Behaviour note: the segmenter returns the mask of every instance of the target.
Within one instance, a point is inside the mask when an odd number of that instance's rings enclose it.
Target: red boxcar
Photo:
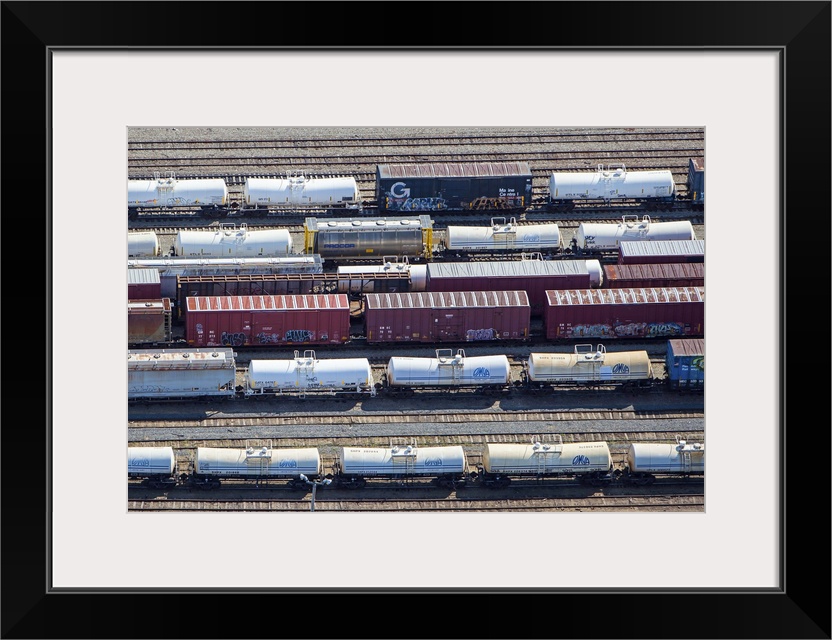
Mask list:
[[[638,241],[622,242],[619,247],[617,264],[648,264],[671,263],[704,263],[704,240],[677,240],[675,241]]]
[[[186,340],[188,345],[196,347],[227,346],[280,346],[341,344],[347,342],[350,336],[350,308],[347,294],[327,294],[322,295],[252,296],[231,296],[193,297],[186,298]]]
[[[675,263],[673,264],[647,264],[603,265],[605,288],[649,288],[704,287],[704,263]]]
[[[134,345],[155,344],[169,342],[172,338],[172,319],[171,302],[169,298],[137,300],[128,300],[128,345]]]
[[[162,299],[161,281],[158,269],[152,268],[142,268],[140,269],[128,269],[127,277],[128,287],[128,300],[141,300]]]
[[[473,292],[392,293],[366,295],[364,315],[368,343],[402,342],[454,342],[527,339],[529,335],[530,308],[526,291],[479,291]]]
[[[545,261],[540,260],[521,260],[517,261],[502,261],[447,263],[429,263],[426,268],[426,291],[433,292],[491,291],[523,290],[527,292],[532,316],[542,316],[546,305],[546,291],[552,289],[587,289],[600,285],[602,276],[600,263],[596,260]]]
[[[704,288],[698,287],[633,289],[555,290],[547,291],[548,306],[544,320],[547,339],[576,338],[612,338],[697,337],[704,336]]]

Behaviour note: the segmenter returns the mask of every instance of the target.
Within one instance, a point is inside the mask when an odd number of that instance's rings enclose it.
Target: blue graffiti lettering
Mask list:
[[[312,340],[314,336],[312,332],[308,330],[302,329],[298,329],[294,330],[290,330],[286,331],[285,336],[285,340],[289,342],[307,342]]]
[[[466,331],[466,340],[470,341],[481,340],[490,340],[495,339],[495,335],[496,333],[494,329],[478,329],[476,330],[472,329]]]
[[[243,346],[247,340],[247,336],[243,333],[236,333],[222,332],[220,340],[223,346]]]

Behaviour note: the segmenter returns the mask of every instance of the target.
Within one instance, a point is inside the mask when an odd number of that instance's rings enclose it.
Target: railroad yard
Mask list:
[[[705,472],[657,474],[648,481],[626,481],[638,446],[666,446],[670,457],[704,462],[705,424],[703,389],[674,389],[668,365],[685,337],[700,338],[701,333],[608,335],[552,333],[554,298],[536,299],[529,289],[525,317],[517,323],[523,339],[473,339],[471,329],[439,330],[436,341],[396,337],[397,310],[409,321],[416,309],[374,309],[364,283],[372,280],[369,268],[343,290],[334,278],[337,269],[354,264],[426,265],[427,277],[440,278],[430,267],[441,262],[509,262],[523,258],[569,264],[597,259],[607,282],[616,254],[569,253],[584,237],[583,223],[616,225],[626,218],[650,224],[689,222],[697,241],[705,241],[704,206],[697,206],[689,177],[693,162],[704,161],[704,128],[611,129],[409,128],[196,128],[130,128],[128,132],[128,179],[150,181],[173,175],[175,180],[223,179],[233,206],[216,217],[200,206],[131,212],[127,232],[152,232],[158,240],[157,260],[176,261],[177,236],[182,230],[215,233],[228,227],[248,233],[289,231],[290,241],[284,259],[312,253],[308,217],[349,219],[428,215],[433,220],[428,249],[409,258],[375,253],[360,260],[321,257],[318,290],[291,283],[314,277],[282,271],[243,274],[238,279],[257,285],[284,277],[283,291],[345,303],[341,344],[318,340],[271,344],[194,342],[185,291],[189,282],[205,281],[197,296],[244,295],[225,283],[233,276],[192,268],[174,276],[175,294],[163,294],[173,308],[167,317],[167,344],[138,345],[128,339],[128,351],[160,349],[173,354],[198,347],[217,353],[233,350],[233,362],[226,364],[225,396],[128,399],[128,447],[171,448],[174,458],[170,482],[137,475],[128,479],[128,511],[515,512],[705,512]],[[394,213],[379,210],[378,165],[527,163],[531,170],[530,196],[519,209],[501,209],[495,198],[464,211],[416,209]],[[550,204],[552,172],[593,173],[598,166],[625,166],[627,172],[670,170],[676,190],[676,201],[661,206],[576,203],[571,209]],[[354,177],[360,194],[357,210],[326,207],[246,208],[246,178],[284,179],[291,175],[309,180]],[[253,371],[260,362],[296,360],[296,376],[320,360],[366,361],[366,382],[338,392],[260,392]],[[575,361],[611,362],[635,352],[643,353],[644,381],[616,384],[608,378],[578,387],[538,383],[530,362],[535,353],[571,354]],[[557,224],[561,249],[495,256],[468,256],[450,249],[448,227],[498,229]],[[286,448],[318,452],[321,470],[290,481],[284,476],[233,477],[193,483],[199,450],[240,450],[243,469],[265,464]],[[395,477],[351,477],[350,483],[323,482],[345,474],[347,451],[393,451],[389,460],[415,465],[407,447],[464,452],[456,477],[403,473]],[[605,469],[582,479],[579,473],[533,474],[492,482],[500,445],[524,445],[568,453],[589,446],[594,453],[569,453],[573,464],[595,464],[595,448],[603,448]],[[463,358],[487,358],[473,376],[505,366],[504,378],[492,387],[458,384],[395,389],[391,358],[437,360],[439,369],[464,370],[452,360],[462,350]],[[678,296],[677,305],[704,298],[704,286],[679,282],[660,286],[672,294],[654,294],[645,284],[637,285],[642,306],[654,295]],[[321,334],[325,316],[336,311],[316,307],[313,325]],[[190,309],[201,333],[214,319]],[[438,453],[424,464],[448,464],[450,453]],[[379,316],[389,341],[380,340],[372,312]],[[419,296],[388,287],[384,296]],[[617,295],[617,289],[598,287],[598,296]],[[612,370],[637,370],[631,361]]]

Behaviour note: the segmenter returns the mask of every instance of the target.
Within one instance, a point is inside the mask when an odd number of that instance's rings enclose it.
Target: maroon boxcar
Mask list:
[[[530,308],[526,291],[478,291],[474,292],[439,292],[366,294],[364,316],[368,343],[403,342],[456,342],[529,339]]]
[[[426,292],[494,291],[523,290],[527,293],[532,316],[542,316],[546,305],[546,291],[552,289],[587,289],[601,285],[603,274],[599,260],[574,260],[562,261],[521,260],[517,261],[497,261],[450,263],[429,263],[426,267]]]
[[[648,338],[697,337],[704,336],[704,287],[681,287],[679,288],[560,290],[547,291],[548,306],[544,320],[547,339],[578,338]]]
[[[168,297],[159,299],[135,300],[128,301],[128,345],[141,345],[160,344],[168,342],[172,339],[172,322],[171,301]]]
[[[618,253],[618,264],[648,264],[671,263],[704,263],[704,240],[679,240],[671,241],[639,241],[621,242]]]
[[[280,346],[340,344],[348,342],[350,335],[350,306],[346,294],[325,294],[320,295],[252,296],[226,296],[192,297],[186,298],[186,341],[189,346],[198,347],[225,346]]]
[[[661,288],[684,287],[704,287],[704,263],[675,263],[671,264],[638,264],[618,265],[612,264],[603,266],[605,288]]]
[[[153,268],[143,268],[139,269],[128,269],[127,276],[128,300],[157,300],[162,298],[162,292],[160,275],[158,270]]]

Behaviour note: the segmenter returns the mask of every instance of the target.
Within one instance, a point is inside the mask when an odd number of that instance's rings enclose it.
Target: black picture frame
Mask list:
[[[830,2],[639,2],[321,3],[319,11],[308,3],[2,2],[3,170],[3,258],[7,329],[2,433],[2,638],[310,637],[695,638],[830,638],[829,420],[818,420],[817,382],[828,385],[828,377],[807,381],[817,362],[828,361],[828,349],[816,354],[829,328],[828,315],[806,317],[818,308],[828,309],[828,292],[807,281],[808,274],[828,273],[830,168]],[[32,255],[32,238],[49,238],[51,202],[48,178],[50,51],[63,48],[100,49],[134,47],[225,47],[430,48],[485,50],[497,48],[661,49],[680,47],[708,50],[773,49],[779,51],[784,88],[781,99],[783,164],[783,215],[781,256],[762,255],[737,246],[737,260],[781,260],[783,340],[777,354],[781,370],[781,523],[781,589],[769,590],[606,593],[593,590],[564,594],[511,592],[457,593],[442,590],[323,592],[319,594],[213,592],[182,595],[156,592],[56,594],[49,589],[48,535],[50,520],[50,417],[48,364],[50,355],[49,281],[32,277],[33,265],[47,263]],[[283,29],[235,30],[260,12],[268,12]],[[753,465],[753,442],[741,453],[752,477],[778,472]],[[406,29],[391,31],[390,11],[409,17]],[[742,337],[737,338],[737,376],[742,375]],[[672,89],[684,97],[686,79],[679,79]],[[177,540],[187,564],[187,537]],[[19,380],[31,380],[21,394]],[[618,564],[629,562],[624,549]],[[788,248],[792,269],[785,269]],[[805,300],[807,286],[815,301]]]

